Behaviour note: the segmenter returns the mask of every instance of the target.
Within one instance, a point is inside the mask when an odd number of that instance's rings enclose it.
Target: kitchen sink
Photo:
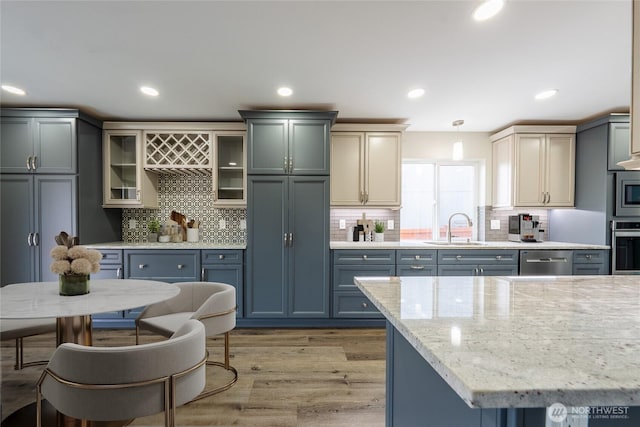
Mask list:
[[[478,241],[453,241],[449,243],[450,242],[444,241],[425,241],[424,243],[433,245],[444,246],[483,246],[487,244],[486,242]]]

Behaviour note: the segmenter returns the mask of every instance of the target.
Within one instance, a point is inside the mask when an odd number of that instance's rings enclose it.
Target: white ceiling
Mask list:
[[[22,87],[29,93],[22,97],[2,92],[2,106],[76,107],[105,120],[240,120],[236,110],[259,108],[290,109],[338,109],[340,122],[362,119],[408,123],[411,131],[453,131],[452,121],[463,118],[462,131],[492,131],[520,121],[580,121],[608,111],[628,111],[630,100],[631,50],[631,0],[559,1],[509,0],[496,18],[479,24],[470,18],[477,1],[168,1],[106,1],[0,1],[0,75],[2,83]],[[533,100],[534,93],[547,88],[560,89],[557,97],[544,101]],[[154,100],[139,93],[138,87],[145,84],[158,88],[160,96]],[[408,100],[407,91],[422,86],[427,92],[421,99]],[[279,98],[274,91],[283,84],[294,88],[290,98]]]

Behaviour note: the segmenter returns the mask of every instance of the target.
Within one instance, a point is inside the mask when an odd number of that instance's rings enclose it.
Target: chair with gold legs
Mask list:
[[[165,416],[165,427],[174,427],[176,407],[189,402],[204,389],[206,382],[206,339],[204,327],[199,321],[187,321],[168,340],[140,345],[120,347],[97,347],[66,343],[60,345],[55,351],[47,367],[38,381],[36,390],[37,426],[42,426],[42,398],[46,400],[62,414],[81,420],[102,421],[128,420],[163,412]]]
[[[185,322],[190,319],[196,319],[204,324],[207,338],[224,334],[224,362],[208,360],[207,365],[221,367],[232,373],[232,378],[226,383],[215,388],[206,390],[193,400],[198,400],[226,390],[235,384],[238,378],[238,372],[229,362],[230,354],[229,332],[236,326],[236,294],[234,286],[227,284],[215,282],[189,282],[174,284],[182,289],[178,295],[170,299],[146,307],[140,314],[136,320],[136,344],[139,344],[139,332],[143,329],[168,337]]]
[[[0,340],[11,340],[15,339],[15,344],[16,362],[14,366],[14,370],[20,370],[26,367],[48,364],[46,360],[40,361],[24,362],[24,354],[23,339],[27,337],[56,331],[56,320],[52,318],[36,318],[32,319],[3,319],[0,323]]]

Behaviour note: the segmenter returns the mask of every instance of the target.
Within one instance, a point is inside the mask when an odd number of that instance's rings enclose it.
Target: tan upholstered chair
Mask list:
[[[0,340],[11,340],[15,339],[16,361],[14,369],[19,370],[30,366],[47,364],[47,360],[24,363],[23,352],[24,354],[23,339],[27,337],[56,331],[56,319],[50,318],[35,318],[33,319],[4,319],[0,321]]]
[[[168,340],[142,345],[119,347],[98,347],[64,343],[55,350],[47,367],[37,382],[37,426],[41,427],[42,398],[46,399],[60,412],[73,418],[97,421],[127,420],[165,411],[165,427],[175,426],[175,408],[190,401],[204,389],[206,382],[205,364],[207,357],[205,344],[206,338],[203,325],[196,321],[187,321]]]
[[[237,382],[238,374],[236,369],[229,362],[229,332],[236,327],[236,298],[235,287],[228,284],[213,282],[188,282],[186,283],[175,283],[181,290],[177,296],[165,301],[148,306],[143,310],[136,320],[136,343],[139,343],[139,333],[141,329],[148,330],[163,336],[169,336],[186,321],[190,319],[197,319],[204,324],[207,337],[224,334],[224,363],[208,360],[206,365],[213,365],[222,367],[234,374],[230,381],[221,386],[205,391],[194,400],[210,396],[228,389]]]

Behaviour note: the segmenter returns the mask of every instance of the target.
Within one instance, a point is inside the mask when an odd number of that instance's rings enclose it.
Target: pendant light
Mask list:
[[[459,127],[464,124],[464,120],[456,120],[451,124],[456,127],[457,131],[457,140],[453,144],[452,157],[454,161],[459,161],[463,159],[464,155],[463,143],[459,135]]]

